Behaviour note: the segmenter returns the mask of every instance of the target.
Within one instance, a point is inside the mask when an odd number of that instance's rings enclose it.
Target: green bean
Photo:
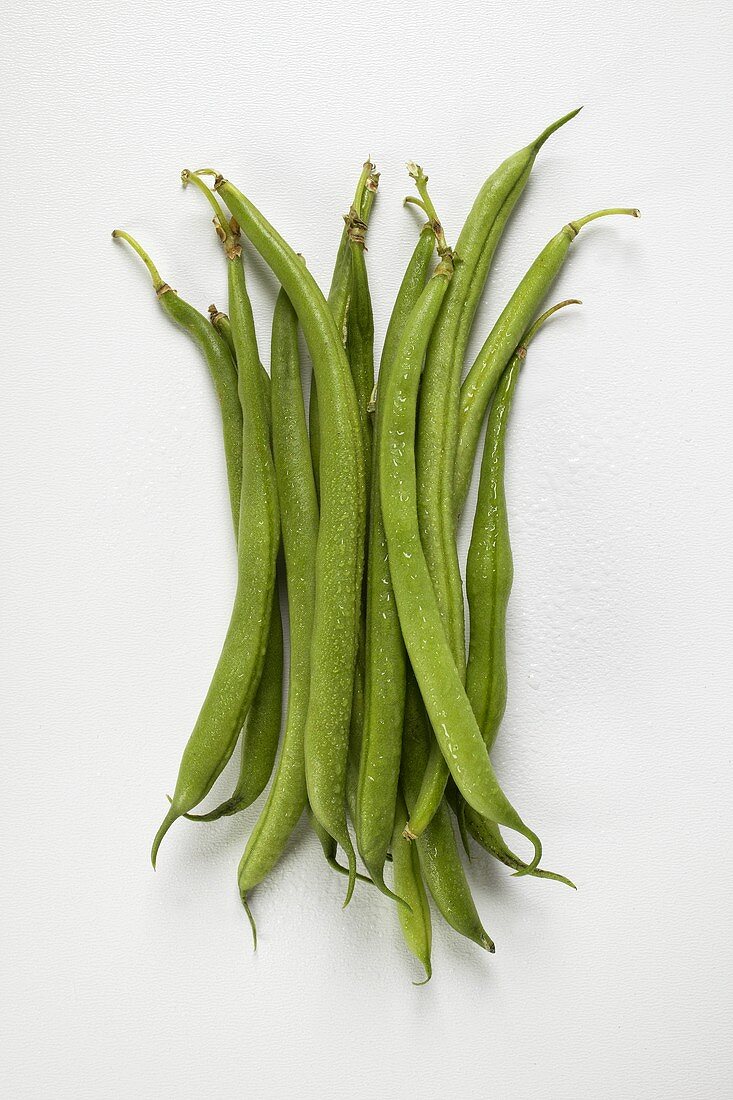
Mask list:
[[[306,805],[304,738],[310,688],[311,654],[316,584],[316,553],[319,519],[301,383],[297,316],[285,291],[280,290],[273,315],[271,358],[272,431],[274,460],[281,508],[282,541],[285,559],[290,627],[290,663],[287,713],[281,751],[274,779],[264,807],[249,839],[238,869],[239,890],[248,913],[247,894],[262,881],[282,856],[288,840]]]
[[[269,432],[253,323],[237,234],[223,222],[223,216],[217,218],[217,229],[227,256],[230,311],[238,369],[238,389],[243,421],[242,474],[242,498],[247,501],[246,514],[240,510],[238,539],[238,580],[231,620],[211,685],[184,753],[171,805],[156,835],[151,856],[154,866],[160,843],[174,821],[194,808],[206,795],[232,754],[262,675],[275,581],[275,570],[279,539],[279,515],[273,462],[269,442]]]
[[[394,370],[383,396],[385,403],[384,438],[380,441],[379,466],[383,518],[387,537],[390,570],[405,644],[433,729],[460,792],[479,813],[528,837],[536,848],[532,868],[538,864],[542,847],[536,835],[525,825],[500,788],[489,759],[444,630],[421,543],[417,515],[414,440],[417,394],[425,349],[453,270],[449,252],[441,261],[409,317],[398,348]],[[410,819],[408,830],[412,837],[417,835]]]
[[[526,332],[500,379],[491,407],[485,441],[477,502],[466,568],[466,584],[470,616],[470,636],[466,683],[467,693],[489,753],[491,753],[506,706],[507,690],[506,654],[506,612],[513,579],[513,568],[504,485],[506,431],[517,381],[530,342],[545,322],[560,309],[570,304],[581,304],[570,298],[553,306],[534,322]]]
[[[389,569],[386,538],[383,525],[378,472],[378,448],[382,430],[384,403],[381,398],[407,318],[422,292],[431,262],[435,239],[432,225],[428,222],[421,232],[397,295],[385,338],[381,360],[375,412],[373,461],[368,548],[365,664],[365,710],[359,767],[357,801],[354,820],[359,852],[375,884],[386,893],[383,869],[393,830],[401,751],[405,695],[405,652]]]
[[[143,261],[151,277],[159,303],[168,316],[193,338],[206,360],[220,408],[230,504],[235,531],[238,527],[242,476],[242,413],[237,390],[237,377],[227,345],[217,331],[213,330],[201,313],[178,296],[177,292],[162,280],[150,258],[133,237],[121,230],[114,230],[112,237],[126,241]]]
[[[208,309],[211,323],[227,344],[233,359],[236,370],[236,353],[231,328],[231,322],[229,316],[218,309],[213,303]],[[267,410],[269,418],[270,400],[270,378],[260,362],[260,375],[261,383],[264,389]],[[189,173],[190,178],[194,175]]]
[[[210,822],[233,815],[249,807],[264,790],[271,777],[277,752],[282,720],[283,636],[279,600],[275,591],[272,604],[265,656],[261,677],[248,714],[241,739],[241,759],[239,777],[232,795],[214,809],[204,814],[186,813],[187,820]]]
[[[334,319],[318,286],[300,259],[244,195],[220,176],[214,185],[245,232],[280,281],[298,315],[318,378],[323,446],[320,465],[321,506],[316,563],[316,590],[312,645],[310,693],[305,733],[306,775],[309,801],[318,819],[346,853],[350,871],[346,902],[352,897],[357,863],[346,820],[345,782],[357,636],[366,512],[365,487],[360,455],[360,438],[357,403],[349,366]]]
[[[282,625],[279,601],[275,593],[272,603],[266,652],[261,676],[246,721],[242,735],[239,779],[232,795],[214,809],[204,814],[187,813],[183,815],[189,820],[210,822],[239,812],[253,803],[263,791],[272,773],[280,734],[282,711],[283,647]],[[232,234],[230,240],[226,230],[219,229],[224,222],[224,216],[218,204],[204,184],[195,174],[185,171],[182,176],[185,187],[190,181],[204,194],[215,210],[215,223],[221,240],[231,248],[235,245],[236,234]],[[210,320],[229,347],[236,373],[236,355],[235,338],[229,317],[211,305],[209,309]],[[260,362],[259,367],[260,383],[269,426],[270,380]],[[245,337],[253,355],[257,354],[254,330],[251,325]],[[238,522],[235,528],[235,538],[238,538]]]
[[[421,387],[417,444],[418,510],[422,543],[442,618],[461,679],[465,678],[465,638],[463,596],[456,544],[455,521],[453,511],[453,465],[458,432],[458,405],[462,366],[473,317],[498,239],[529,177],[536,156],[547,139],[577,113],[577,109],[547,127],[535,141],[506,160],[483,185],[466,220],[456,245],[456,272],[431,338]],[[449,772],[438,745],[434,743],[412,822],[420,831],[441,800]],[[434,218],[434,209],[427,191],[427,178],[419,166],[411,163],[408,167],[417,184],[421,199],[413,199]]]
[[[474,903],[459,854],[447,808],[443,800],[422,835],[415,841],[422,874],[429,891],[443,917],[456,931],[490,952],[494,953],[494,944],[484,929]],[[408,810],[413,806],[420,789],[420,781],[428,760],[430,740],[429,725],[416,681],[410,669],[407,680],[401,783]]]
[[[345,225],[341,236],[328,297],[328,301],[344,346],[347,344],[347,317],[351,293],[352,271],[352,249],[349,231],[351,215],[366,229],[380,178],[369,158],[363,165],[356,189],[354,203],[349,215],[345,215]],[[319,491],[319,472],[321,437],[316,378],[312,375],[309,408],[309,431],[317,494]]]
[[[518,343],[561,269],[571,244],[585,225],[598,218],[613,214],[622,214],[639,217],[639,210],[627,208],[613,208],[599,211],[568,224],[551,239],[527,271],[479,352],[462,385],[460,393],[459,428],[454,473],[454,511],[460,511],[467,493],[484,415],[499,378]]]
[[[407,811],[402,796],[397,799],[392,843],[395,891],[407,904],[396,907],[405,943],[424,968],[426,976],[423,981],[412,983],[418,985],[426,984],[432,976],[431,953],[432,928],[430,910],[422,878],[417,847],[404,837],[403,831],[407,821]]]

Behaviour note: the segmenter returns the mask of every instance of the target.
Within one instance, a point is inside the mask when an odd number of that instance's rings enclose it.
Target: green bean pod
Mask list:
[[[323,447],[320,460],[321,502],[316,569],[316,599],[312,641],[311,684],[305,735],[306,778],[310,803],[320,822],[345,851],[351,872],[347,900],[351,899],[357,863],[346,820],[345,789],[349,732],[358,628],[358,608],[355,594],[361,587],[366,514],[366,496],[362,466],[357,401],[346,355],[331,312],[317,284],[298,256],[244,195],[219,175],[214,185],[247,236],[280,281],[298,315],[318,379]]]
[[[204,814],[187,813],[183,816],[190,820],[210,822],[236,813],[250,806],[262,792],[272,774],[280,733],[282,714],[283,643],[279,598],[275,594],[272,603],[266,652],[262,671],[241,738],[241,758],[238,782],[232,795],[214,809]],[[226,223],[224,213],[215,197],[196,174],[184,169],[182,176],[184,187],[192,183],[202,192],[214,210],[214,226],[230,262],[237,262],[239,246],[238,233]],[[270,380],[259,359],[246,286],[243,293],[247,299],[246,328],[243,335],[250,359],[256,356],[259,368],[259,377],[269,430],[270,418]],[[237,372],[235,334],[229,317],[211,304],[209,311],[211,323],[228,345],[232,361],[232,369],[235,386]],[[238,521],[235,525],[235,539],[238,539]]]
[[[379,457],[380,486],[390,568],[404,640],[436,738],[461,793],[478,812],[525,835],[535,847],[534,867],[539,863],[542,847],[536,835],[526,826],[499,787],[447,639],[421,543],[417,515],[414,440],[417,394],[426,345],[452,273],[450,253],[441,261],[409,317],[398,348],[394,370],[383,397],[385,404],[384,436],[380,442]],[[412,816],[408,825],[410,836],[420,835],[412,827]]]
[[[311,657],[316,586],[316,558],[319,524],[318,510],[301,382],[297,316],[285,291],[281,289],[274,309],[271,352],[272,435],[274,460],[281,508],[282,540],[285,560],[290,627],[290,663],[287,711],[281,751],[274,779],[264,807],[251,833],[238,869],[239,890],[246,906],[248,893],[262,881],[282,856],[289,838],[304,810],[307,800],[305,770],[304,739],[310,689]]]
[[[192,809],[205,797],[230,757],[259,684],[264,663],[273,598],[280,526],[274,468],[269,439],[269,427],[251,310],[238,238],[220,219],[217,226],[227,257],[231,325],[238,368],[238,389],[243,421],[242,473],[242,499],[247,501],[247,511],[240,509],[238,536],[238,580],[231,620],[214,676],[198,719],[182,757],[171,806],[155,838],[152,851],[153,866],[160,843],[173,822]]]
[[[257,407],[252,414],[242,398],[255,390],[255,405],[261,402],[259,380],[249,385],[242,379],[245,373],[240,364],[238,380],[239,403],[242,408],[242,438],[241,481],[242,491],[252,503],[255,520],[253,532],[239,521],[238,582],[232,615],[221,655],[199,717],[184,752],[170,808],[154,840],[151,856],[154,867],[160,843],[173,822],[197,805],[206,795],[230,757],[259,682],[264,661],[267,629],[272,598],[279,529],[277,501],[274,491],[274,471],[270,482],[266,461],[270,451],[266,430],[257,439]],[[159,298],[175,295],[163,281],[148,256],[128,234],[116,230],[113,235],[125,239],[146,263]],[[213,329],[205,323],[200,331],[202,339],[218,339]]]
[[[459,933],[490,952],[494,953],[494,944],[484,929],[474,903],[457,846],[446,803],[442,802],[422,836],[413,842],[417,849],[420,866],[425,883],[445,921]],[[413,806],[419,792],[421,778],[427,763],[431,738],[429,725],[414,676],[409,671],[407,681],[401,783],[408,810]],[[402,832],[406,837],[407,825]]]
[[[526,332],[501,376],[492,404],[487,427],[475,515],[467,560],[466,583],[470,617],[470,636],[466,683],[467,693],[490,754],[506,707],[507,689],[506,654],[506,612],[513,579],[513,567],[504,484],[506,433],[517,381],[529,344],[545,322],[560,309],[571,304],[580,304],[577,300],[569,299],[553,306],[534,322]]]
[[[347,323],[352,281],[352,247],[349,230],[351,213],[345,217],[345,224],[340,241],[328,296],[328,302],[345,348],[348,331]],[[380,178],[371,161],[367,160],[364,164],[357,184],[352,212],[366,230]],[[316,379],[313,373],[311,380],[309,411],[309,431],[317,494],[319,490],[319,472],[321,441],[320,420],[318,408],[318,397]]]
[[[390,574],[380,495],[378,469],[378,448],[382,431],[384,403],[381,399],[405,324],[424,287],[431,263],[435,239],[432,225],[428,222],[421,232],[397,295],[385,338],[376,394],[367,567],[364,717],[354,822],[359,852],[375,884],[384,892],[389,891],[384,882],[383,869],[393,830],[401,753],[404,710],[406,657]]]
[[[458,432],[458,405],[463,361],[473,319],[496,245],[511,213],[526,184],[538,152],[550,136],[579,112],[575,110],[546,128],[532,143],[504,161],[483,185],[466,220],[456,246],[456,271],[430,341],[421,388],[417,442],[418,507],[422,542],[438,604],[459,673],[465,679],[465,639],[463,594],[457,553],[453,495],[454,458]],[[413,819],[418,830],[423,828],[441,800],[449,772],[437,743],[432,749]],[[418,201],[432,218],[436,215],[427,190],[428,179],[419,165],[407,165],[422,197]]]
[[[421,985],[429,981],[432,975],[431,953],[432,929],[430,909],[421,873],[417,846],[406,839],[402,834],[408,818],[404,799],[400,796],[397,800],[392,843],[394,883],[396,894],[405,900],[406,904],[397,906],[398,916],[405,944],[425,969],[425,980],[412,984]]]
[[[282,622],[277,590],[273,597],[264,663],[260,680],[249,711],[241,738],[241,761],[238,781],[231,796],[215,808],[204,814],[186,813],[187,820],[209,822],[238,813],[252,805],[264,790],[271,777],[277,753],[282,720],[283,641]]]
[[[639,211],[632,208],[613,208],[596,212],[567,225],[551,239],[527,271],[479,352],[460,389],[459,426],[454,473],[454,512],[460,511],[467,493],[484,416],[498,381],[516,347],[562,267],[571,244],[585,225],[601,217],[613,214],[624,214],[639,218]]]

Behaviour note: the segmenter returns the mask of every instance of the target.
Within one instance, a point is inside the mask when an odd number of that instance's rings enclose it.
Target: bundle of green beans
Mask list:
[[[566,224],[533,261],[467,372],[464,365],[474,319],[496,247],[544,141],[579,112],[573,110],[500,165],[481,188],[452,250],[427,188],[428,177],[416,163],[407,164],[419,195],[406,198],[426,215],[396,296],[374,384],[374,334],[365,241],[379,179],[371,160],[364,163],[343,229],[329,292],[325,297],[300,257],[243,193],[213,170],[184,171],[181,179],[206,195],[228,273],[228,315],[211,306],[208,320],[164,282],[146,252],[127,232],[115,231],[144,260],[162,309],[192,337],[204,355],[218,397],[238,563],[238,578],[230,623],[207,696],[185,749],[170,805],[153,843],[153,866],[163,837],[177,818],[209,822],[249,807],[271,785],[238,867],[238,887],[257,942],[249,895],[276,865],[305,809],[330,866],[348,877],[345,905],[359,880],[379,889],[395,909],[407,945],[431,977],[431,912],[428,895],[450,926],[492,953],[495,948],[475,908],[456,836],[470,856],[470,838],[517,875],[572,882],[540,867],[542,843],[500,787],[490,759],[507,699],[505,624],[513,571],[504,487],[505,440],[515,387],[531,340],[549,317],[575,298],[539,312],[575,238],[586,223],[610,213],[638,216],[637,209],[607,208]],[[243,240],[261,255],[282,287],[274,305],[269,376],[261,364],[245,277]],[[463,590],[456,544],[456,527],[489,411],[466,574],[470,629],[466,654]],[[236,789],[217,808],[195,815],[239,743],[241,757]],[[288,592],[290,667],[284,723],[282,719],[283,641],[278,586],[281,571]],[[297,330],[305,337],[313,368],[310,411],[305,411]],[[524,835],[534,850],[528,863],[515,854],[501,828]]]

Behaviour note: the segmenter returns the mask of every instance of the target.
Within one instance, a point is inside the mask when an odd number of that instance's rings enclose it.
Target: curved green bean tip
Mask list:
[[[245,808],[237,799],[230,798],[210,811],[202,814],[196,814],[189,812],[182,815],[186,820],[200,822],[210,822],[218,820],[226,816],[231,816],[239,812]]]
[[[352,899],[355,887],[357,875],[355,854],[353,848],[350,852],[346,851],[348,866],[348,880],[346,896],[341,909],[346,909]]]
[[[181,815],[171,806],[165,817],[154,839],[151,851],[151,860],[154,871],[156,868],[157,855],[161,843],[167,832],[171,826]]]
[[[247,901],[246,893],[241,893],[240,897],[248,919],[251,928],[253,939],[253,950],[257,951],[257,932],[256,923],[253,917],[251,910]]]
[[[537,318],[526,333],[517,349],[516,354],[523,359],[526,355],[528,347],[534,337],[547,320],[560,310],[572,304],[583,305],[582,301],[578,299],[566,299],[553,305]]]
[[[578,234],[583,227],[591,222],[603,217],[613,215],[624,215],[638,218],[642,217],[639,208],[607,208],[602,210],[596,211],[584,217],[569,223],[567,227],[573,232],[574,236]]]
[[[411,161],[406,163],[409,175],[416,183],[420,196],[419,204],[430,220],[436,239],[436,245],[439,257],[443,257],[449,250],[441,222],[430,196],[427,187],[429,177],[424,171],[422,167],[415,162]],[[415,201],[411,196],[408,201]]]
[[[155,291],[159,296],[167,290],[171,289],[162,279],[156,267],[148,254],[142,247],[137,240],[124,230],[116,229],[112,231],[112,238],[124,240],[136,253],[144,263],[151,277]]]
[[[536,153],[548,139],[554,133],[577,115],[583,108],[582,106],[563,116],[550,125],[532,142],[530,146]]]
[[[432,975],[432,969],[431,965],[429,961],[426,962],[421,960],[426,973],[426,977],[420,981],[412,981],[413,986],[418,987],[426,985],[431,979]]]
[[[517,830],[533,844],[534,848],[534,854],[532,860],[524,867],[519,870],[514,872],[512,877],[522,877],[526,875],[531,875],[538,867],[542,854],[542,845],[538,836],[531,830],[525,826],[521,829]]]
[[[494,942],[485,931],[483,931],[480,940],[480,944],[489,954],[495,954],[495,946]]]
[[[326,861],[329,867],[340,874],[347,876],[349,875],[349,869],[341,864],[334,856],[327,856]],[[356,874],[356,880],[372,885],[375,885],[374,881],[369,877],[358,872]]]

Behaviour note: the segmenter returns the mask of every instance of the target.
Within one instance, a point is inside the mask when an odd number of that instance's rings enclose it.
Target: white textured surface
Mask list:
[[[12,1098],[286,1097],[705,1098],[730,1090],[730,865],[722,833],[730,802],[730,481],[730,91],[723,74],[733,46],[729,8],[719,3],[418,4],[250,4],[7,3],[3,22],[2,383],[0,442],[2,478],[3,979],[2,1092]],[[204,830],[181,824],[168,836],[154,877],[147,853],[224,632],[232,589],[233,557],[215,403],[198,355],[158,312],[141,267],[108,237],[117,223],[140,235],[173,285],[198,306],[224,302],[225,272],[200,199],[178,189],[180,167],[211,163],[242,184],[326,281],[355,174],[369,152],[384,172],[368,253],[380,337],[414,234],[412,217],[400,207],[408,156],[425,164],[451,237],[487,172],[554,118],[583,101],[586,110],[545,148],[499,253],[477,329],[484,332],[533,255],[566,220],[611,203],[639,204],[644,220],[598,223],[580,239],[556,289],[586,302],[551,325],[531,353],[517,398],[507,471],[517,574],[509,622],[510,704],[496,760],[507,789],[544,838],[547,863],[578,880],[578,895],[553,884],[513,880],[478,855],[472,872],[480,909],[498,948],[492,959],[435,925],[434,982],[420,990],[388,905],[366,888],[342,914],[342,883],[330,875],[306,831],[255,899],[262,947],[252,956],[233,876],[251,814]],[[266,350],[273,281],[253,259],[251,282]]]

